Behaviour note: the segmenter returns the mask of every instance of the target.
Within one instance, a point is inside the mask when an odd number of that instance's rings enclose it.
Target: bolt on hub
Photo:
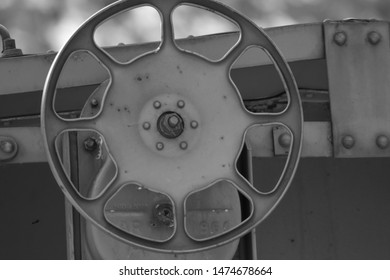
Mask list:
[[[166,138],[171,139],[177,138],[178,137],[183,133],[184,129],[184,122],[182,118],[178,113],[174,112],[166,112],[162,114],[161,115],[157,121],[157,128],[160,134]]]

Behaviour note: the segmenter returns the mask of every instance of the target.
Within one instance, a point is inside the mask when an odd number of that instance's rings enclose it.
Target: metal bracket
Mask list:
[[[324,26],[324,31],[329,83],[330,100],[333,129],[334,157],[390,157],[389,139],[390,135],[390,87],[389,79],[390,75],[389,34],[389,23],[376,21],[325,21]]]

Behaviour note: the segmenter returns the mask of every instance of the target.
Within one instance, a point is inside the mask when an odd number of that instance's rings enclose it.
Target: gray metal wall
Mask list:
[[[390,164],[390,159],[344,159],[314,158],[302,160],[294,181],[286,196],[276,209],[257,229],[259,258],[266,259],[390,259],[390,189],[388,168]],[[65,259],[66,255],[63,195],[52,177],[47,164],[37,164],[9,165],[0,167],[0,178],[2,193],[0,197],[1,226],[0,231],[0,259]],[[255,181],[259,180],[262,174],[272,174],[284,159],[270,158],[268,159],[255,159]]]

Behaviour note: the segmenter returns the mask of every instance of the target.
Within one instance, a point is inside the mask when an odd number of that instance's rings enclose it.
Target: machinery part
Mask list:
[[[198,0],[172,0],[168,1],[145,0],[141,1],[118,1],[95,14],[80,27],[57,55],[48,74],[42,99],[41,124],[45,147],[53,174],[68,199],[82,215],[105,231],[125,242],[147,249],[169,253],[180,253],[200,251],[220,246],[244,235],[257,225],[271,212],[287,190],[297,167],[301,151],[303,119],[299,93],[290,69],[273,43],[266,34],[249,20],[224,5],[212,1]],[[110,82],[103,99],[99,113],[93,117],[66,120],[57,115],[53,106],[57,82],[68,57],[77,50],[88,50],[105,66],[110,74]],[[128,64],[121,64],[94,43],[93,34],[97,26],[108,18],[124,10],[144,4],[150,4],[160,12],[162,18],[163,38],[158,50],[140,56]],[[57,137],[64,132],[90,130],[100,134],[117,169],[115,177],[96,199],[87,199],[78,193],[64,171],[57,153]],[[105,211],[107,203],[129,183],[167,195],[173,203],[174,221],[174,234],[167,240],[162,241],[145,239],[127,233],[108,221]],[[240,41],[219,61],[213,62],[197,55],[179,50],[175,43],[171,18],[172,11],[182,3],[188,3],[217,12],[237,23],[241,31]],[[233,64],[248,47],[260,46],[269,53],[279,70],[286,87],[290,103],[282,113],[251,113],[244,109],[243,101],[229,74]],[[246,132],[250,127],[267,124],[279,124],[286,127],[291,135],[291,150],[282,174],[275,188],[270,193],[260,193],[236,170],[236,161],[242,149]],[[221,181],[226,181],[234,185],[252,204],[251,213],[245,221],[223,233],[201,241],[189,236],[187,229],[186,210],[187,198],[196,192]],[[147,118],[155,119],[168,110],[179,113],[186,124],[195,119],[200,123],[198,129],[185,129],[179,137],[167,140],[163,135],[166,146],[187,140],[188,145],[186,149],[156,151],[154,143],[153,150],[146,141],[157,136],[148,134],[142,127]],[[128,78],[146,71],[151,79],[140,87]],[[109,104],[126,105],[131,113],[124,118],[125,110],[113,110]],[[161,106],[151,106],[158,99]],[[154,117],[147,112],[154,109]],[[176,71],[179,63],[182,73]]]
[[[16,155],[18,151],[18,146],[16,142],[13,138],[5,136],[0,136],[0,162],[5,161],[7,161],[13,159]]]
[[[2,25],[0,25],[0,35],[2,38],[2,43],[3,49],[1,57],[3,58],[8,57],[12,57],[24,55],[23,54],[21,49],[17,49],[16,46],[15,40],[10,37],[10,34],[8,30]]]

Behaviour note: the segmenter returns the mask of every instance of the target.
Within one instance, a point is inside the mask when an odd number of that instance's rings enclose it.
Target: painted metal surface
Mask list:
[[[115,201],[111,206],[107,205],[105,210],[113,219],[112,223],[117,223],[134,232],[138,236],[151,238],[150,234],[158,236],[167,232],[172,236],[174,220],[172,204],[169,198],[160,193],[156,193],[143,189],[139,190],[138,186],[125,186],[127,190],[127,196],[119,193],[110,200],[116,200],[120,198],[122,202]],[[89,220],[81,219],[81,243],[79,247],[69,237],[67,244],[74,250],[80,250],[82,259],[217,259],[232,259],[237,250],[238,240],[220,247],[190,254],[165,254],[142,249],[124,243],[120,241],[96,227]],[[79,168],[78,179],[80,190],[86,197],[96,197],[101,193],[101,189],[112,176],[114,165],[103,146],[95,150],[86,149],[84,145],[85,139],[99,136],[86,132],[78,132],[78,154],[77,159]],[[214,229],[219,226],[219,217],[215,217],[216,210],[221,203],[225,208],[230,209],[225,218],[225,222],[234,225],[239,224],[241,220],[240,202],[237,190],[233,188],[226,188],[225,184],[212,187],[206,194],[196,196],[201,203],[193,213],[199,213],[192,221],[193,224],[202,229],[202,233],[208,235],[206,230]],[[96,89],[87,101],[80,116],[96,115],[98,109],[96,103],[91,101],[100,99],[108,83],[103,83],[103,85]],[[148,194],[147,199],[141,202],[142,194]],[[178,106],[184,109],[185,103],[179,102]],[[193,130],[198,126],[191,125]],[[67,222],[72,223],[70,216]],[[67,228],[72,229],[72,225]],[[212,216],[207,217],[208,213]],[[166,209],[167,213],[163,214]]]
[[[388,159],[348,159],[305,159],[286,198],[277,209],[257,230],[260,257],[267,259],[289,259],[294,258],[313,259],[317,258],[324,259],[389,259],[388,240],[390,225],[378,213],[388,213],[387,202],[389,198],[387,174],[385,170],[388,163]],[[5,211],[10,208],[14,209],[20,219],[7,218],[3,222],[4,228],[11,229],[2,232],[2,242],[0,254],[1,258],[56,258],[65,257],[63,246],[64,237],[62,200],[50,191],[57,188],[55,182],[47,182],[46,178],[52,179],[47,164],[30,165],[2,165],[2,186],[13,186],[6,188],[0,206]],[[19,153],[10,163],[20,163],[46,161],[41,145],[33,144],[42,141],[38,128],[17,127],[19,128],[1,128],[1,135],[33,135],[22,145],[28,153]],[[29,75],[42,72],[46,72],[51,62],[47,61],[44,67],[39,62],[37,68],[22,69],[22,64],[36,62],[52,55],[42,55],[11,59],[3,59],[0,68],[7,65],[14,70],[12,78],[19,91],[24,92],[21,88],[29,89],[31,82],[42,84],[39,79],[35,81],[28,79]],[[264,146],[254,146],[253,151],[260,157],[274,157],[274,147],[271,129],[268,133],[255,135]],[[275,169],[273,164],[278,158],[266,159],[266,165],[260,163],[260,159],[254,158],[254,172],[272,173]],[[331,123],[320,124],[312,123],[315,133],[319,133],[322,140],[331,136],[329,130]],[[29,213],[40,213],[48,223],[34,223],[26,220],[26,208]],[[289,29],[303,31],[299,25],[292,27],[271,29],[280,31],[281,42]],[[26,84],[16,84],[15,76],[26,71]],[[379,148],[387,147],[386,140],[378,136],[374,141]],[[322,24],[307,27],[308,34],[315,29],[318,34],[322,34]],[[322,146],[313,144],[304,143],[302,155],[305,155],[305,145],[312,146],[315,156]],[[53,203],[47,207],[44,201],[38,202],[37,198],[49,196]],[[381,42],[376,39],[367,35],[367,43],[377,45]],[[299,71],[308,78],[313,72],[304,67]],[[30,186],[32,181],[34,186],[20,197],[20,189]],[[120,52],[138,47],[113,48],[113,50]],[[328,146],[324,145],[326,154],[332,156]],[[287,39],[281,49],[288,48],[289,43]],[[52,209],[51,213],[43,212],[48,207]],[[305,124],[306,131],[310,131],[310,125]],[[303,60],[311,55],[303,53]],[[19,136],[12,136],[20,144]],[[48,241],[53,241],[52,246],[46,246]],[[19,174],[32,174],[22,178]],[[323,37],[319,36],[319,42],[323,43]],[[213,36],[208,39],[215,39],[221,36]],[[15,208],[15,203],[24,206]],[[195,37],[190,43],[198,42]],[[326,138],[324,127],[328,131]],[[32,129],[29,133],[23,131]],[[50,214],[49,220],[45,214]],[[315,52],[315,59],[319,53]],[[32,237],[27,240],[26,235]]]
[[[12,136],[18,143],[20,147],[18,154],[7,162],[9,164],[32,163],[47,162],[47,158],[43,147],[42,138],[39,127],[15,127],[13,128],[0,128],[0,134]],[[304,122],[304,132],[301,157],[333,157],[331,122]],[[253,157],[270,157],[286,155],[286,150],[281,148],[278,141],[274,141],[275,137],[270,126],[265,126],[261,127],[254,127],[249,130],[246,136],[246,144],[250,146],[252,151]]]
[[[7,136],[0,136],[0,162],[6,162],[11,160],[15,157],[18,152],[18,147],[17,143],[14,138]]]
[[[290,183],[298,162],[301,148],[302,126],[303,119],[299,93],[289,68],[270,39],[259,29],[249,21],[227,7],[212,1],[191,1],[192,4],[202,6],[220,13],[236,22],[241,28],[240,42],[221,60],[215,63],[187,52],[179,51],[175,44],[172,31],[171,14],[173,10],[181,1],[159,2],[151,1],[116,2],[89,19],[74,35],[57,56],[49,73],[42,100],[42,128],[45,146],[49,156],[49,163],[62,190],[78,211],[106,231],[131,244],[163,252],[190,252],[202,250],[225,244],[247,233],[268,215],[282,197]],[[143,239],[127,234],[110,223],[102,216],[104,206],[109,198],[119,191],[123,184],[129,183],[167,193],[174,203],[175,218],[175,234],[168,241],[160,243]],[[55,144],[58,134],[64,131],[89,129],[101,132],[110,154],[117,167],[117,172],[109,187],[97,198],[93,200],[82,197],[67,179],[57,155]],[[96,26],[105,19],[127,8],[149,2],[161,12],[163,24],[163,40],[159,50],[141,56],[129,64],[121,64],[115,61],[104,51],[96,46],[92,38]],[[104,65],[110,73],[112,80],[102,102],[104,106],[96,117],[67,120],[60,118],[55,112],[53,106],[54,94],[61,71],[69,55],[80,49],[87,49]],[[231,181],[252,203],[252,213],[240,226],[231,228],[228,232],[216,236],[211,240],[196,241],[188,236],[185,222],[186,218],[185,205],[188,193],[202,189],[221,180]],[[279,122],[290,129],[293,139],[291,152],[287,159],[286,166],[277,185],[270,194],[259,193],[237,172],[235,165],[247,128],[256,125]],[[232,86],[229,72],[232,65],[244,50],[256,44],[267,50],[275,62],[286,86],[289,98],[289,104],[286,110],[279,114],[252,114],[244,109],[236,88]],[[184,156],[174,154],[172,158],[158,152],[163,149],[148,148],[138,136],[137,117],[148,104],[162,98],[166,98],[173,102],[163,103],[169,110],[179,94],[185,103],[193,103],[201,118],[200,127],[202,134]],[[128,77],[136,78],[141,74],[157,80],[152,83],[144,82],[140,84]],[[131,92],[138,96],[129,100],[127,92],[131,88]],[[234,120],[233,125],[226,120]],[[174,193],[171,186],[176,186]],[[130,147],[125,143],[132,143]]]
[[[289,191],[277,209],[257,229],[258,253],[260,259],[271,259],[342,260],[368,260],[390,260],[390,222],[388,218],[390,211],[390,195],[388,167],[390,163],[390,158],[367,158],[363,159],[351,158],[307,158],[301,160],[299,168]],[[267,160],[254,158],[254,170],[270,173],[276,172],[275,165],[277,158]]]
[[[1,59],[0,68],[0,83],[2,87],[0,95],[16,93],[42,91],[47,74],[56,54],[50,52],[49,54],[27,55],[22,57]],[[264,30],[276,44],[284,55],[287,61],[291,62],[305,60],[324,59],[324,49],[321,23],[320,23],[269,28]],[[71,56],[67,70],[68,75],[65,79],[60,81],[59,88],[64,88],[85,85],[92,85],[97,84],[105,78],[105,73],[96,67],[96,62],[87,54],[81,52]],[[226,33],[190,39],[184,39],[179,43],[187,49],[192,49],[208,56],[213,57],[213,52],[216,52],[221,57],[218,46],[231,45],[230,42],[235,42],[237,34]],[[151,49],[150,45],[131,45],[107,48],[107,52],[111,54],[115,57],[129,59],[134,58],[145,52],[145,49]],[[258,57],[248,54],[243,57],[240,64],[235,66],[240,68],[269,63],[268,61],[259,61]],[[23,83],[20,83],[20,77],[23,77]]]
[[[326,53],[328,69],[329,85],[334,146],[334,157],[390,157],[390,150],[388,146],[388,137],[390,137],[390,86],[388,79],[390,74],[389,37],[389,26],[388,22],[368,21],[329,21],[324,23]]]
[[[32,163],[47,162],[47,158],[43,146],[43,141],[39,127],[25,127],[21,128],[17,127],[12,127],[8,128],[0,128],[0,135],[5,135],[9,138],[12,138],[17,144],[17,151],[12,152],[12,157],[7,159],[6,163]]]
[[[332,139],[331,126],[329,122],[304,122],[304,133],[301,157],[333,157],[333,152]],[[279,156],[288,154],[290,149],[290,144],[288,131],[286,131],[284,127],[278,126],[280,127],[273,127],[273,139],[274,155]],[[254,153],[260,151],[260,149],[254,149]],[[257,144],[254,140],[252,146],[252,147]],[[282,143],[286,140],[286,144]]]

